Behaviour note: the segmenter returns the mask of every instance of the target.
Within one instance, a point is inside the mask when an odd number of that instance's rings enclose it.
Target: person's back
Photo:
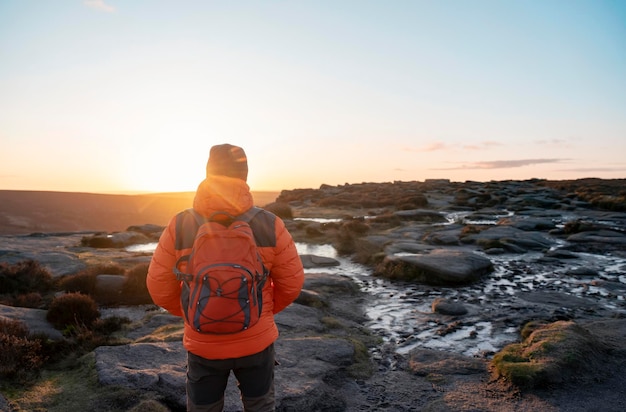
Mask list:
[[[278,336],[278,331],[273,315],[284,309],[298,297],[304,281],[303,267],[292,238],[281,219],[266,210],[260,210],[249,222],[260,254],[269,276],[263,287],[262,300],[262,311],[258,321],[254,326],[240,332],[224,334],[212,334],[200,332],[186,321],[183,342],[188,353],[187,393],[189,411],[221,411],[223,407],[223,396],[231,369],[237,378],[245,411],[274,411],[274,343]],[[197,190],[193,206],[194,211],[201,216],[210,217],[218,212],[225,215],[239,216],[253,208],[253,200],[247,182],[247,161],[244,151],[238,147],[225,144],[212,147],[206,170],[206,179],[201,182]],[[182,213],[173,217],[161,236],[150,265],[147,278],[147,285],[154,302],[176,316],[183,316],[181,301],[181,284],[172,270],[181,257],[189,254],[195,233],[184,229],[184,219]]]

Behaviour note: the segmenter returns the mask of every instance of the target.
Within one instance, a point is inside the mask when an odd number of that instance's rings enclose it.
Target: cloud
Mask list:
[[[114,12],[116,8],[107,4],[106,4],[104,0],[85,0],[83,3],[87,6],[96,10],[107,12]]]
[[[573,147],[570,141],[563,139],[558,139],[553,139],[535,140],[534,143],[541,146],[546,146],[558,148],[569,148]]]
[[[418,148],[406,148],[403,150],[410,152],[430,152],[449,149],[452,148],[444,142],[436,141],[425,146]]]
[[[444,142],[440,141],[435,141],[421,147],[415,148],[406,148],[403,150],[410,152],[431,152],[449,150],[455,150],[460,148],[466,150],[483,150],[488,149],[492,147],[499,146],[503,146],[503,144],[499,142],[493,141],[486,141],[480,142],[476,144],[469,144],[461,146],[448,144]]]
[[[521,167],[538,164],[557,163],[568,159],[522,159],[518,160],[506,160],[486,161],[474,162],[461,165],[461,166],[449,168],[433,169],[434,170],[452,170],[475,169],[500,169]]]
[[[493,141],[483,141],[478,144],[472,145],[464,145],[463,148],[467,150],[481,150],[490,148],[496,146],[503,146],[503,144],[499,142]]]
[[[585,168],[580,168],[564,169],[560,169],[556,171],[563,172],[580,172],[584,173],[595,172],[622,172],[626,171],[626,167],[622,166],[623,167],[607,167]]]

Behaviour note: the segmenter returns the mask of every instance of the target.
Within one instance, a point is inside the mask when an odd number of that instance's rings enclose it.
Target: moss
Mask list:
[[[321,323],[328,329],[339,329],[343,327],[342,323],[336,318],[331,316],[325,316],[321,318]]]
[[[353,364],[348,367],[347,371],[350,376],[356,379],[366,379],[372,376],[374,370],[374,366],[370,358],[367,345],[362,341],[354,337],[347,337],[348,341],[352,343],[355,351]]]
[[[605,345],[594,338],[589,332],[572,322],[559,321],[548,325],[529,325],[524,334],[530,332],[522,343],[508,345],[495,355],[491,362],[495,374],[508,379],[513,383],[523,388],[541,387],[551,384],[558,384],[573,379],[582,380],[587,371],[592,375],[605,361],[603,355],[607,350]]]

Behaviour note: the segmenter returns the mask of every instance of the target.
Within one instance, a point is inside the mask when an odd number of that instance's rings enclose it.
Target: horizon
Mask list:
[[[0,142],[0,190],[50,191],[112,194],[193,192],[203,178],[210,146],[227,142],[245,148],[249,163],[248,184],[253,192],[270,192],[332,185],[437,179],[455,181],[625,179],[626,173],[626,2],[616,0],[440,1],[367,1],[239,2],[235,3],[96,0],[68,2],[36,2],[32,0],[7,0],[0,3]]]

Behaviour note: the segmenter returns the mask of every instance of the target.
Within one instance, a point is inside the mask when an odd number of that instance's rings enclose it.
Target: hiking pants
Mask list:
[[[230,372],[232,370],[237,380],[245,412],[273,412],[275,407],[274,386],[274,365],[275,359],[274,344],[259,353],[239,358],[219,360],[209,360],[188,352],[187,379],[187,411],[192,412],[222,412],[224,405],[224,393],[228,383]]]

